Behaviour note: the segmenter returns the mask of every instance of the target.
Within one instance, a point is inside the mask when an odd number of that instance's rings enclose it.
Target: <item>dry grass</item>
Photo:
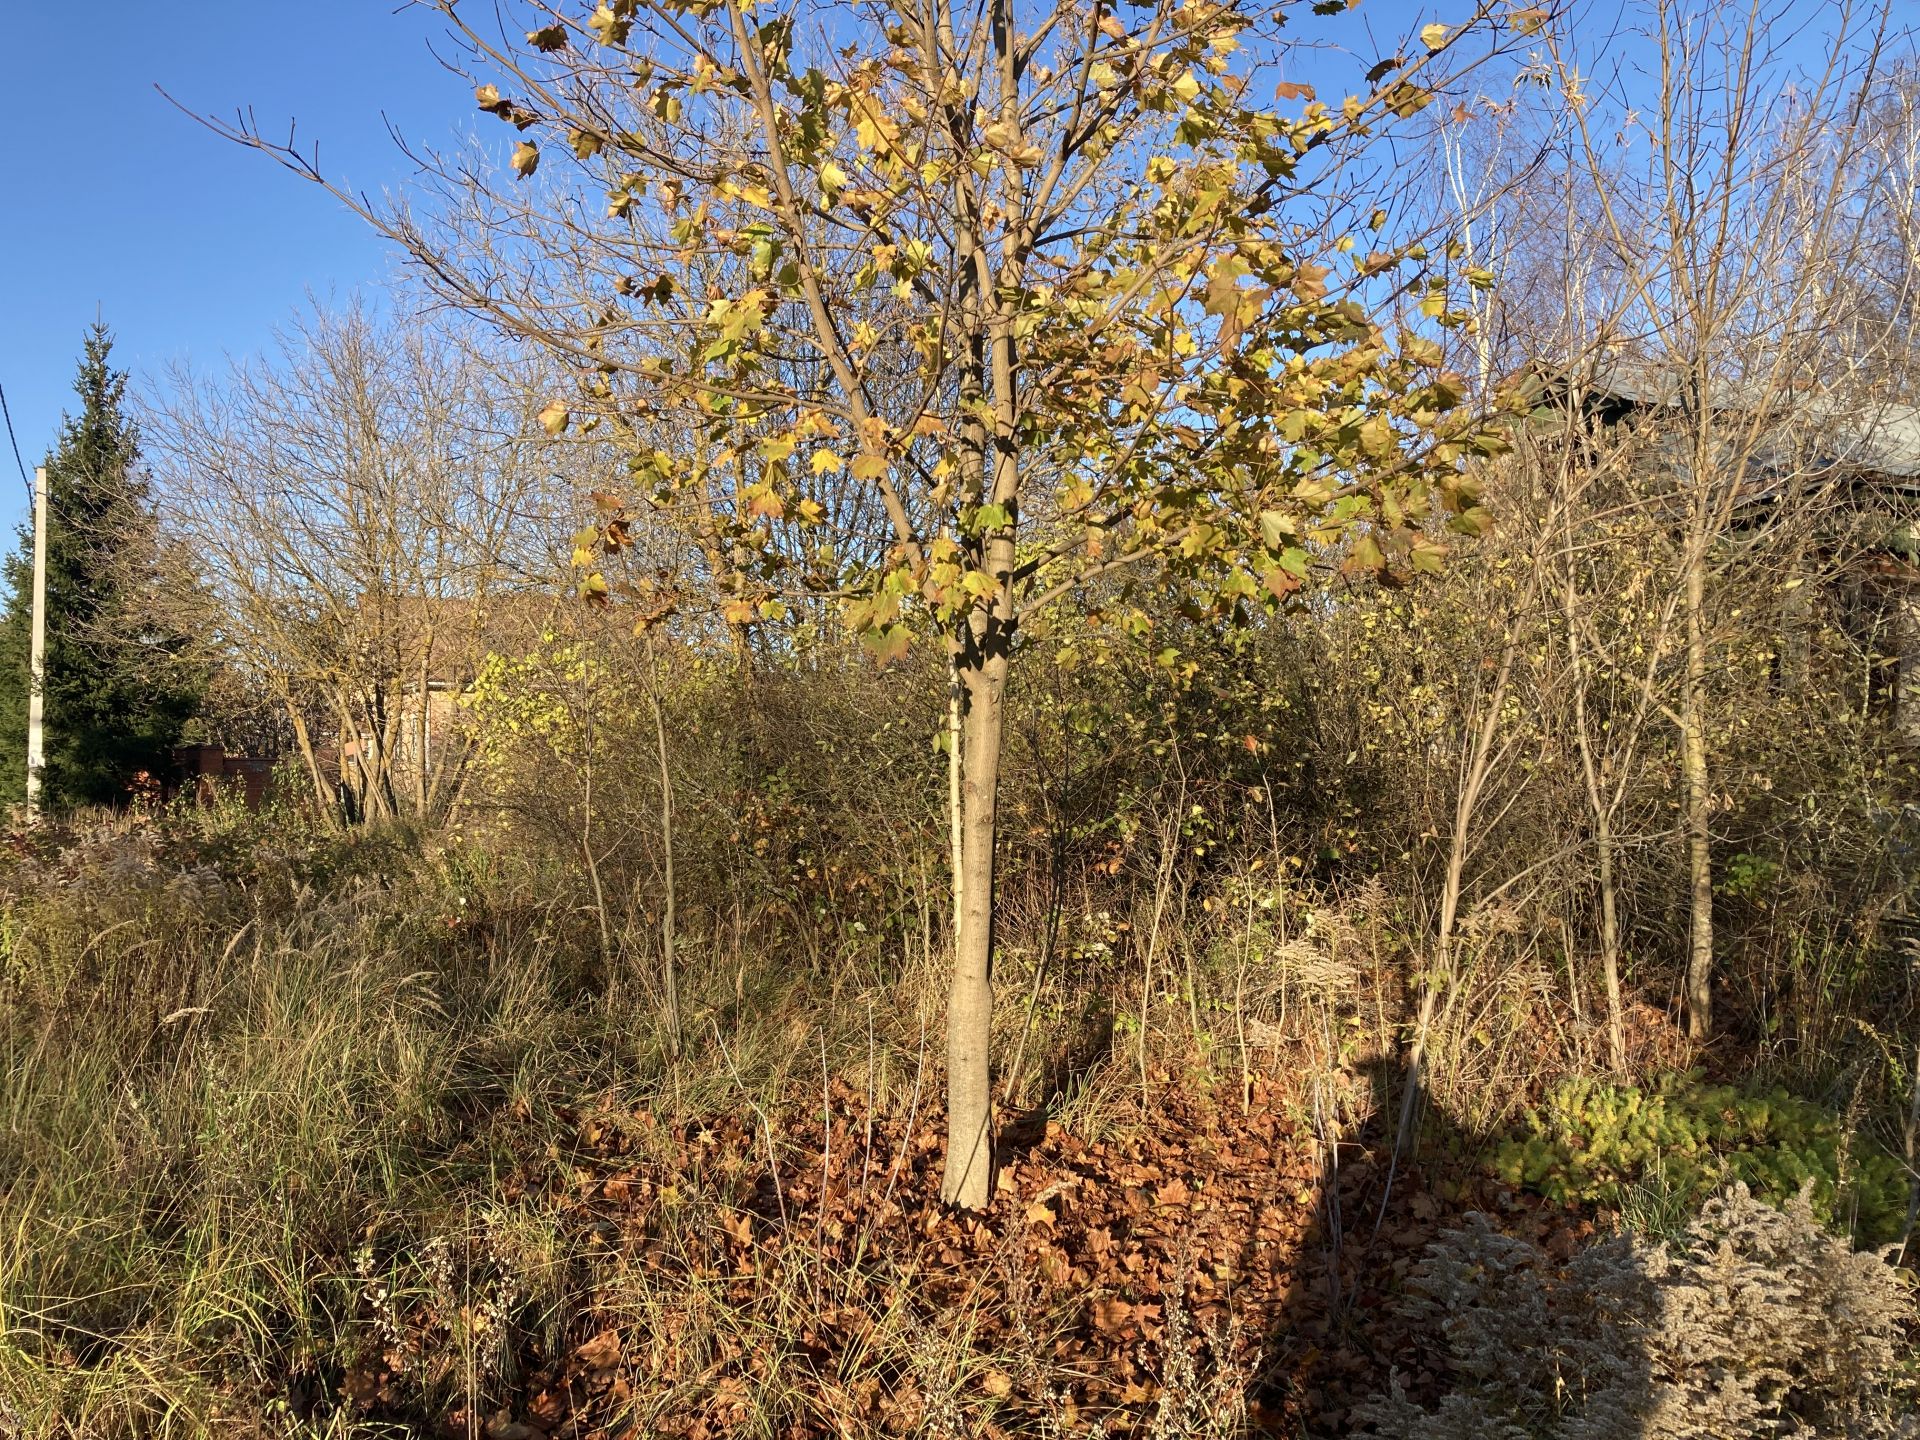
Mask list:
[[[16,861],[0,883],[0,1434],[92,1440],[200,1436],[601,1435],[767,1436],[1129,1434],[1171,1440],[1311,1432],[1365,1393],[1396,1339],[1354,1328],[1448,1214],[1481,1192],[1380,1166],[1413,943],[1378,887],[1335,900],[1244,871],[1164,935],[1153,987],[1142,992],[1133,918],[1067,916],[1048,945],[1011,943],[994,1033],[1015,1147],[1007,1187],[984,1225],[955,1220],[936,1205],[940,974],[926,948],[843,950],[799,966],[720,934],[685,945],[686,1055],[669,1064],[657,963],[637,922],[608,964],[576,891],[478,848],[396,831],[326,841],[231,817],[196,829],[112,826]],[[1464,927],[1462,985],[1438,1028],[1432,1124],[1462,1153],[1582,1051],[1539,1017],[1554,968],[1524,931],[1493,916]],[[1564,1222],[1533,1207],[1536,1238]]]
[[[883,989],[857,973],[783,975],[776,965],[692,965],[688,978],[689,1056],[669,1069],[654,979],[637,963],[602,974],[578,914],[487,889],[485,878],[404,836],[366,838],[364,854],[254,856],[244,877],[182,863],[181,849],[150,831],[116,829],[14,870],[8,890],[4,998],[0,1000],[0,1160],[0,1406],[18,1433],[35,1436],[374,1435],[433,1418],[477,1434],[529,1385],[528,1364],[568,1356],[589,1310],[596,1328],[672,1337],[674,1381],[657,1374],[635,1391],[636,1414],[659,1418],[712,1391],[715,1356],[765,1357],[739,1417],[879,1413],[878,1391],[910,1393],[918,1431],[963,1433],[961,1394],[978,1399],[1050,1351],[1046,1317],[1020,1311],[1004,1360],[974,1342],[980,1318],[964,1305],[942,1307],[935,1326],[908,1270],[825,1376],[794,1339],[833,1308],[844,1254],[875,1255],[880,1239],[856,1234],[794,1247],[776,1282],[743,1296],[688,1257],[738,1213],[731,1177],[696,1173],[642,1262],[602,1249],[547,1203],[584,1141],[570,1116],[739,1116],[754,1134],[746,1154],[787,1156],[787,1120],[827,1086],[850,1087],[868,1113],[928,1144],[938,1104],[924,976],[912,970]]]

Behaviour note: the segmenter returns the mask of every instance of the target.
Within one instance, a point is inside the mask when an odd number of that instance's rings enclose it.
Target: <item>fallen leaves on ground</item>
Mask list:
[[[505,1197],[556,1216],[576,1244],[585,1286],[563,1355],[526,1354],[520,1396],[485,1428],[529,1439],[649,1434],[697,1440],[767,1432],[794,1440],[855,1435],[934,1434],[1145,1434],[1157,1410],[1197,1401],[1168,1387],[1227,1386],[1256,1434],[1338,1433],[1350,1405],[1386,1384],[1390,1366],[1416,1397],[1433,1382],[1393,1303],[1429,1240],[1468,1208],[1504,1215],[1508,1228],[1566,1251],[1590,1225],[1453,1164],[1444,1180],[1402,1161],[1389,1183],[1382,1157],[1357,1143],[1340,1146],[1335,1165],[1283,1097],[1255,1084],[1245,1102],[1168,1087],[1121,1133],[1092,1141],[1038,1118],[1009,1124],[993,1207],[974,1217],[939,1203],[940,1139],[929,1118],[875,1112],[851,1085],[836,1085],[809,1107],[763,1121],[754,1110],[681,1121],[588,1108],[560,1115],[574,1142],[532,1158],[503,1185]]]

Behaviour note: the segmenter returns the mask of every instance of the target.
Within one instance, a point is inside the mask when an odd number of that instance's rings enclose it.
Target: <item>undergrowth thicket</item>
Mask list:
[[[1460,1378],[1398,1304],[1428,1245],[1472,1210],[1561,1265],[1620,1226],[1675,1245],[1725,1180],[1809,1211],[1862,1243],[1905,1232],[1911,964],[1885,917],[1904,906],[1902,760],[1866,720],[1817,730],[1789,756],[1760,745],[1825,702],[1769,691],[1746,758],[1780,778],[1735,789],[1717,825],[1736,885],[1721,897],[1722,1039],[1704,1052],[1681,1038],[1670,1005],[1686,891],[1656,846],[1622,851],[1622,1072],[1613,1077],[1587,867],[1564,833],[1566,758],[1540,722],[1513,723],[1540,758],[1501,780],[1499,814],[1462,871],[1443,965],[1434,940],[1451,873],[1445,840],[1472,697],[1447,678],[1486,673],[1498,556],[1428,592],[1357,595],[1320,623],[1211,634],[1170,611],[1155,635],[1041,633],[1008,717],[993,1046],[1006,1184],[977,1220],[938,1204],[941,1036],[949,947],[940,672],[917,657],[880,670],[823,642],[755,670],[595,631],[595,667],[549,662],[575,642],[562,615],[528,663],[501,663],[464,712],[475,764],[450,823],[342,827],[278,792],[263,812],[226,805],[78,819],[16,837],[0,868],[0,1409],[28,1436],[604,1436],[850,1436],[1347,1434],[1398,1365],[1409,1404],[1434,1413]],[[642,690],[661,700],[673,789],[675,1034],[670,1012],[658,740]],[[1643,828],[1665,823],[1657,763],[1625,791]],[[1421,1093],[1406,1107],[1408,1047],[1429,986]]]
[[[1422,1341],[1419,1321],[1381,1323],[1428,1243],[1467,1208],[1493,1209],[1521,1244],[1577,1255],[1650,1165],[1663,1167],[1688,1209],[1725,1173],[1791,1201],[1795,1163],[1816,1173],[1796,1212],[1883,1238],[1903,1201],[1898,1171],[1865,1130],[1806,1100],[1651,1074],[1645,1090],[1551,1077],[1519,1010],[1501,1056],[1463,1051],[1461,1067],[1526,1065],[1539,1097],[1528,1121],[1435,1106],[1415,1147],[1393,1158],[1392,910],[1377,893],[1347,900],[1244,865],[1188,913],[1145,998],[1114,975],[1139,938],[1125,906],[1063,925],[1050,967],[1016,968],[997,1027],[1010,1119],[1002,1195],[978,1222],[937,1205],[937,966],[895,961],[860,930],[766,959],[714,925],[682,974],[685,1053],[671,1060],[643,904],[608,953],[579,876],[467,838],[396,827],[332,836],[291,812],[183,811],[40,836],[7,862],[0,1037],[0,1414],[23,1436],[484,1434],[502,1440],[643,1430],[668,1435],[1341,1434]],[[1434,1361],[1403,1403],[1440,1404],[1451,1372]]]

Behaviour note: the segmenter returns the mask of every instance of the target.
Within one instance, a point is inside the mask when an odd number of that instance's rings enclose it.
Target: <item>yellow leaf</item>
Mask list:
[[[1362,447],[1367,454],[1378,457],[1391,453],[1395,445],[1395,435],[1386,416],[1377,414],[1367,419],[1360,427],[1359,436]]]
[[[860,480],[876,481],[885,477],[889,470],[889,463],[885,456],[871,454],[863,454],[854,461],[851,468],[853,477]]]
[[[549,436],[557,436],[567,429],[571,419],[569,410],[563,401],[556,399],[551,401],[538,414],[537,421]]]
[[[1434,22],[1423,27],[1419,33],[1420,39],[1429,51],[1437,51],[1445,44],[1450,33],[1450,27],[1442,23]]]
[[[513,151],[510,163],[517,174],[523,178],[531,175],[537,168],[541,157],[537,146],[530,142],[522,141]]]
[[[1401,118],[1407,118],[1425,108],[1433,99],[1432,92],[1422,87],[1402,81],[1389,88],[1385,95],[1386,106],[1393,114]]]
[[[588,26],[596,31],[600,44],[617,45],[625,40],[631,22],[620,19],[606,0],[601,0],[587,20]]]
[[[811,467],[815,475],[840,472],[844,464],[840,456],[830,450],[820,449],[815,452],[812,458]]]
[[[878,116],[869,111],[864,111],[855,126],[855,140],[863,151],[883,153],[889,150],[896,127],[883,116]]]
[[[982,138],[990,145],[999,150],[1010,150],[1021,144],[1019,128],[1014,123],[1003,119],[988,125],[982,130]]]
[[[1190,103],[1200,94],[1201,84],[1192,70],[1188,70],[1172,87],[1173,93],[1184,103]]]

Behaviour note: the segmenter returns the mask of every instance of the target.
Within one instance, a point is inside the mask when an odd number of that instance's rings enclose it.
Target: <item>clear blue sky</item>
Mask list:
[[[384,129],[383,112],[411,139],[442,143],[470,125],[467,91],[426,48],[440,32],[432,14],[385,0],[103,0],[84,7],[38,0],[0,0],[0,79],[10,111],[0,198],[0,377],[28,472],[49,448],[65,410],[84,332],[99,312],[117,335],[116,359],[139,379],[181,356],[201,363],[257,349],[312,291],[342,294],[385,277],[393,261],[364,225],[321,191],[200,127],[161,98],[156,83],[198,111],[228,114],[249,103],[269,130],[297,117],[301,136],[319,140],[325,166],[372,192],[404,183],[409,168]],[[13,455],[0,434],[0,525],[8,532],[24,511]]]

